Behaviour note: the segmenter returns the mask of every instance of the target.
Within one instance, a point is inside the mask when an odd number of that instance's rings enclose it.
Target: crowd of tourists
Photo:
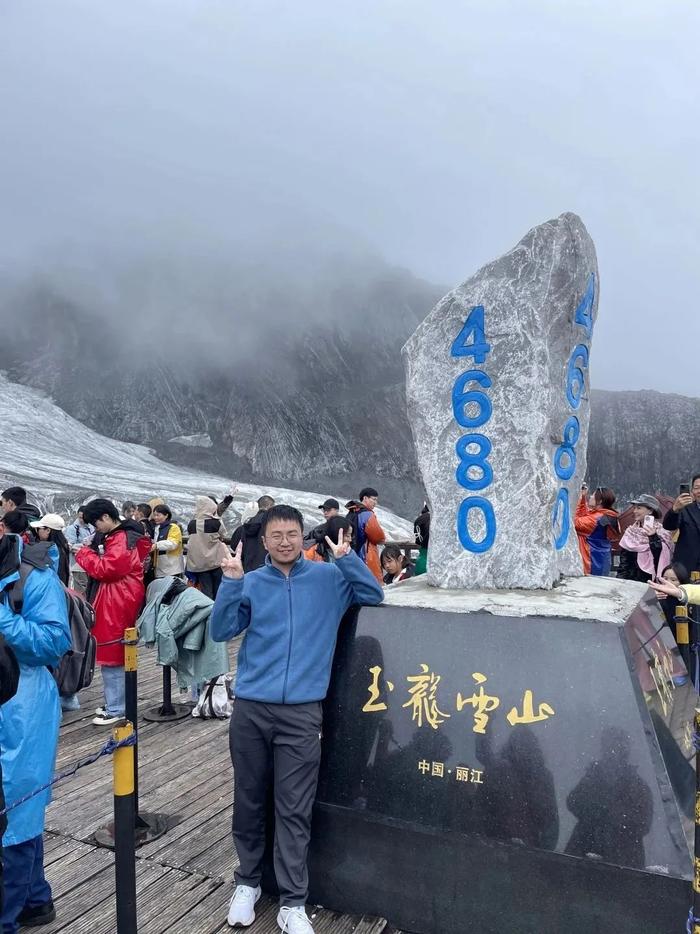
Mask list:
[[[4,800],[17,800],[52,778],[62,708],[75,709],[80,703],[75,693],[61,696],[55,675],[74,638],[69,620],[77,587],[92,610],[105,701],[92,720],[96,726],[111,725],[124,717],[124,629],[134,626],[145,605],[148,586],[166,578],[177,581],[186,594],[199,590],[210,602],[210,638],[220,644],[246,632],[246,651],[239,652],[229,738],[234,774],[233,832],[239,863],[227,921],[233,928],[252,925],[261,889],[268,797],[275,797],[275,871],[280,892],[279,927],[289,934],[314,934],[305,907],[308,891],[307,857],[321,752],[322,704],[327,692],[339,624],[349,606],[380,604],[385,590],[425,571],[431,513],[426,505],[414,524],[415,542],[388,542],[377,515],[378,492],[366,486],[342,511],[339,501],[330,497],[319,506],[321,522],[307,529],[301,513],[291,505],[277,504],[267,493],[245,507],[231,536],[223,521],[234,500],[234,489],[224,499],[200,494],[192,518],[181,523],[161,498],[117,504],[101,496],[85,503],[69,523],[55,512],[42,515],[21,487],[10,487],[0,497],[0,739]],[[700,586],[689,585],[693,572],[700,571],[700,478],[697,474],[666,511],[657,497],[647,493],[635,498],[627,514],[615,511],[615,493],[607,488],[583,489],[574,519],[585,571],[593,575],[611,575],[649,583],[665,601],[700,603]],[[47,791],[2,816],[4,879],[2,934],[52,921],[56,914],[43,866],[43,830]]]
[[[621,514],[615,509],[616,497],[612,488],[598,487],[592,493],[584,486],[575,514],[574,522],[585,573],[596,576],[607,576],[613,574],[619,578],[647,583],[663,579],[686,585],[694,572],[700,571],[700,473],[687,484],[682,484],[679,493],[667,509],[656,495],[645,493],[632,500],[627,511]]]
[[[246,505],[231,536],[222,519],[234,500],[234,488],[220,501],[214,495],[197,496],[193,518],[183,523],[161,498],[117,504],[101,496],[87,501],[69,521],[55,512],[42,513],[19,485],[5,489],[0,498],[0,747],[0,810],[52,778],[62,711],[80,708],[77,692],[61,693],[55,675],[76,639],[71,618],[77,604],[88,607],[105,698],[91,722],[108,727],[125,717],[123,633],[139,619],[150,583],[166,577],[179,580],[215,601],[211,618],[211,638],[224,642],[247,629],[257,649],[239,656],[231,751],[235,772],[237,806],[234,834],[241,864],[229,914],[230,924],[252,924],[261,873],[262,841],[255,835],[266,797],[272,746],[290,740],[289,779],[276,779],[281,927],[292,934],[304,934],[313,930],[303,908],[306,898],[306,855],[320,754],[321,702],[326,694],[338,626],[349,605],[381,603],[384,589],[425,570],[430,518],[427,506],[415,522],[415,543],[389,543],[376,514],[378,491],[367,486],[341,510],[339,501],[331,497],[319,506],[322,522],[306,530],[301,512],[266,495]],[[3,836],[1,934],[14,934],[20,927],[48,924],[55,918],[55,909],[43,866],[43,830],[48,790],[0,817]],[[294,641],[282,631],[293,623]],[[303,768],[291,768],[301,755]]]

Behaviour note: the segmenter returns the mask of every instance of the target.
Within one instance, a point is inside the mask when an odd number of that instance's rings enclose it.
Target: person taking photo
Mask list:
[[[678,532],[674,555],[675,559],[684,565],[689,573],[700,570],[700,474],[694,474],[690,484],[681,484],[681,491],[663,520],[663,527],[670,532]]]

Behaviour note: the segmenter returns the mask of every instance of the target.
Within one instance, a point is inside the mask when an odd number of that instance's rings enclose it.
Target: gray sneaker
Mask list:
[[[228,925],[232,927],[246,927],[252,925],[255,919],[255,914],[254,907],[261,896],[261,889],[259,885],[257,888],[239,884],[236,887],[230,903],[227,919]]]

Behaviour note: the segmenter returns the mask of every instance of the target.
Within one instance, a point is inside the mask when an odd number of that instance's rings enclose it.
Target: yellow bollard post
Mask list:
[[[116,749],[113,755],[114,834],[116,895],[117,934],[137,934],[136,888],[135,869],[135,821],[134,746],[126,746]],[[124,726],[113,728],[112,739],[117,743],[134,735],[134,726],[128,721]]]
[[[679,604],[676,608],[674,616],[675,630],[675,637],[682,658],[686,667],[689,677],[691,673],[690,647],[688,608]]]
[[[124,638],[125,718],[132,723],[137,736],[137,744],[133,747],[134,763],[134,795],[135,823],[137,830],[141,828],[147,828],[149,824],[139,819],[139,786],[138,763],[138,695],[137,680],[138,658],[138,633],[136,627],[125,629]]]

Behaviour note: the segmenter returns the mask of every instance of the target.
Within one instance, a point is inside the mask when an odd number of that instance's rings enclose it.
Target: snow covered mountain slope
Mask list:
[[[195,496],[212,493],[220,500],[229,489],[232,483],[221,477],[171,465],[158,459],[145,447],[104,437],[72,418],[39,391],[11,382],[0,373],[0,423],[2,427],[0,446],[0,489],[16,483],[26,487],[34,501],[42,508],[72,513],[83,500],[99,494],[112,498],[119,504],[126,498],[140,502],[160,495],[179,517],[192,516]],[[225,518],[229,526],[240,514],[244,503],[268,492],[278,502],[290,503],[301,510],[309,526],[323,520],[317,506],[333,491],[315,493],[239,484],[232,505]],[[412,524],[386,510],[377,509],[378,517],[390,540],[405,540],[412,537]]]

